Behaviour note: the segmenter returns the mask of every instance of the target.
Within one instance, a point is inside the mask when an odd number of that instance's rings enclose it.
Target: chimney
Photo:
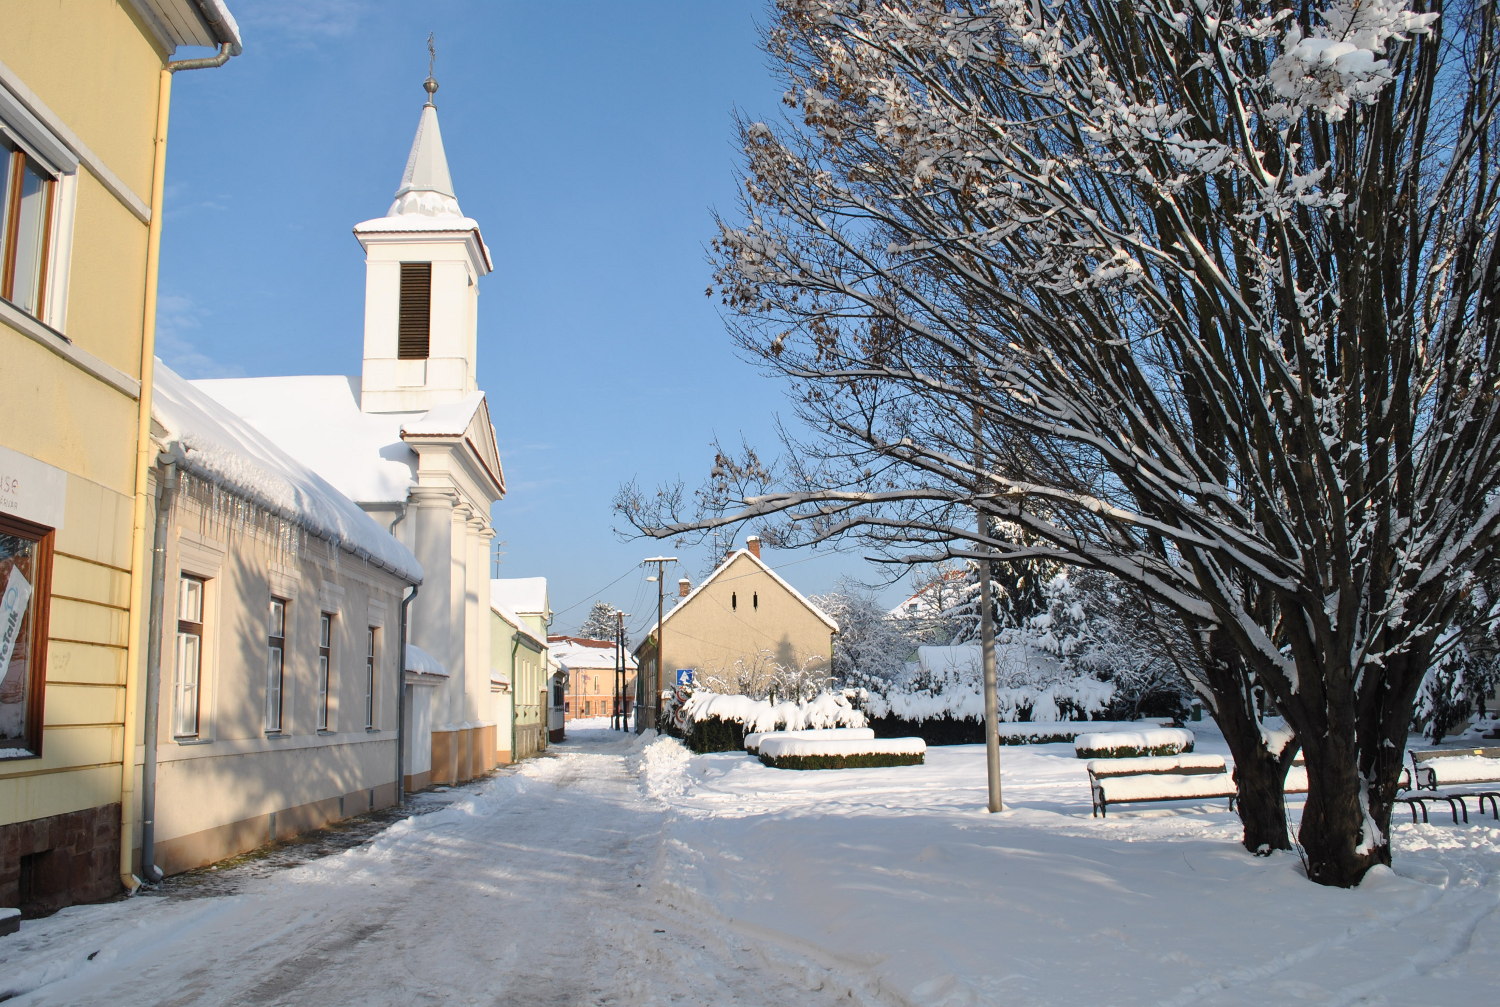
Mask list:
[[[678,580],[679,597],[686,597],[691,591],[691,580],[685,577]]]
[[[761,554],[761,541],[759,536],[752,535],[747,537],[746,544],[748,550],[755,558],[760,558]]]

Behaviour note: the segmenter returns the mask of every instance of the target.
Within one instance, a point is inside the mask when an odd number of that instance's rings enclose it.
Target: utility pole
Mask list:
[[[628,731],[628,714],[626,706],[626,662],[624,621],[627,614],[617,610],[616,654],[615,658],[615,696],[612,727],[624,731]]]
[[[657,572],[654,577],[648,577],[648,581],[655,580],[658,584],[658,612],[653,669],[653,688],[651,702],[651,726],[655,726],[659,718],[662,674],[663,646],[662,631],[664,600],[664,569],[667,564],[677,562],[676,557],[655,557],[642,560],[642,566],[653,563],[657,565]],[[640,671],[638,667],[637,704],[637,731],[641,731],[640,696],[642,691],[639,681]]]
[[[1002,810],[1000,760],[998,730],[997,680],[992,602],[990,550],[986,545],[980,564],[980,618],[985,718],[986,759],[988,783],[988,811],[992,813]],[[989,536],[988,521],[979,500],[982,485],[980,473],[984,465],[982,442],[982,411],[976,407],[974,418],[975,456],[975,502],[978,534],[982,543]]]

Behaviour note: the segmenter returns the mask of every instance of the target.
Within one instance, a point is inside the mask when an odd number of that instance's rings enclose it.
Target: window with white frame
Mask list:
[[[334,615],[324,611],[320,616],[319,631],[318,667],[317,726],[318,731],[330,731],[330,696],[332,657],[332,639]]]
[[[365,729],[374,729],[376,722],[376,689],[379,637],[379,628],[374,626],[368,628],[366,663],[365,690]]]
[[[179,580],[173,715],[173,733],[178,738],[195,738],[200,734],[201,712],[201,693],[204,623],[205,579],[185,574]]]
[[[60,323],[61,312],[57,309],[62,298],[62,267],[69,242],[69,225],[78,158],[56,133],[6,88],[0,85],[0,298],[46,324]]]
[[[287,603],[285,599],[271,597],[269,608],[266,682],[265,693],[265,732],[270,733],[281,733],[283,726],[283,690],[284,686]]]

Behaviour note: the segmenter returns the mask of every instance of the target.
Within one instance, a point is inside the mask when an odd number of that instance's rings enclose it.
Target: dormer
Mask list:
[[[430,77],[423,83],[427,96],[401,182],[385,216],[357,224],[353,230],[367,257],[361,408],[366,413],[422,411],[463,399],[477,390],[477,335],[478,279],[491,271],[493,265],[476,221],[462,214],[451,180],[434,103],[438,83]]]

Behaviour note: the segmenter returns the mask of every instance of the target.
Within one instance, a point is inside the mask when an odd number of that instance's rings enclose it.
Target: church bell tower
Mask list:
[[[353,230],[367,257],[361,408],[366,413],[426,411],[476,392],[478,279],[492,271],[492,262],[476,221],[463,215],[456,198],[444,150],[434,98],[439,86],[430,73],[423,85],[427,95],[401,182],[386,216],[358,223]]]

